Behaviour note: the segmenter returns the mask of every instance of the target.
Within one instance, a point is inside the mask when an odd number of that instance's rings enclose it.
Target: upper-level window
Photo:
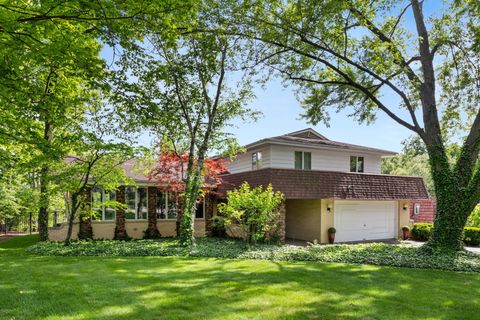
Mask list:
[[[311,152],[309,152],[295,151],[295,169],[306,170],[311,170]]]
[[[260,152],[255,152],[253,153],[252,154],[252,170],[260,169],[262,166],[262,153]]]
[[[350,159],[350,172],[364,172],[364,157],[356,156],[351,156]]]

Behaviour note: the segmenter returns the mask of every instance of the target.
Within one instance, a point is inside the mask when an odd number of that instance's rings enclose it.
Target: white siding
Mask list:
[[[377,174],[381,173],[381,156],[377,155],[353,151],[338,151],[313,149],[302,147],[295,147],[275,145],[267,145],[249,150],[245,153],[238,155],[236,159],[228,166],[231,173],[238,173],[252,170],[251,157],[253,152],[262,151],[263,163],[262,168],[271,168],[294,169],[294,151],[304,151],[312,153],[312,170],[318,170],[350,172],[350,156],[363,156],[365,161],[364,166],[365,173],[372,173]]]
[[[252,170],[252,153],[260,151],[262,154],[262,168],[271,167],[271,154],[270,150],[271,148],[268,144],[259,148],[255,148],[244,153],[238,155],[235,160],[234,160],[227,166],[230,173],[236,173],[248,171]]]
[[[312,156],[312,170],[322,170],[333,171],[350,172],[350,156],[363,156],[365,161],[364,168],[365,173],[381,173],[381,156],[352,151],[337,151],[313,149],[299,147],[295,147],[272,145],[271,160],[271,168],[277,168],[294,169],[294,151],[302,151],[311,152]]]

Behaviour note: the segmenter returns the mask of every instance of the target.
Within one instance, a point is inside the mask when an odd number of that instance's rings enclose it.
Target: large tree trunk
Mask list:
[[[202,164],[202,168],[199,168],[199,164],[194,165],[191,169],[187,171],[187,181],[184,195],[183,212],[181,220],[180,231],[180,240],[181,244],[186,246],[194,244],[194,221],[197,203],[198,198],[201,186],[201,180],[202,176],[201,173],[203,169],[203,161]]]
[[[49,215],[48,210],[49,206],[48,183],[48,176],[49,170],[48,166],[45,166],[41,169],[39,182],[40,186],[40,204],[38,218],[38,227],[39,237],[40,241],[48,241],[48,225]]]
[[[87,188],[83,191],[84,195],[83,194],[84,198],[82,203],[80,212],[79,217],[79,227],[78,240],[92,240],[93,238],[92,218],[90,214],[92,197],[91,199],[91,188]]]
[[[68,219],[68,225],[67,234],[64,242],[65,246],[69,245],[70,243],[73,230],[73,225],[76,214],[78,203],[78,193],[76,192],[72,194],[71,200],[71,204]]]
[[[126,219],[125,214],[125,209],[121,208],[120,208],[116,210],[116,225],[114,233],[114,239],[117,240],[129,240],[130,238],[127,233],[126,229],[125,220]],[[124,204],[125,204],[125,187],[123,186],[117,190],[117,202]]]
[[[452,169],[448,162],[448,158],[441,148],[433,148],[429,147],[429,153],[432,176],[434,182],[437,199],[437,210],[434,222],[434,227],[431,239],[427,243],[426,248],[433,250],[459,251],[463,249],[463,231],[468,218],[477,203],[472,191],[464,185],[465,177],[458,176]]]
[[[161,235],[157,227],[157,220],[156,203],[157,187],[148,187],[148,222],[148,226],[146,230],[145,229],[144,239],[160,239]]]

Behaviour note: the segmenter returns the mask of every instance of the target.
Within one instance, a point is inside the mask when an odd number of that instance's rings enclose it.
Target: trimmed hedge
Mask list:
[[[421,241],[427,241],[431,236],[433,229],[433,224],[429,223],[415,223],[411,231],[411,235],[414,240]]]
[[[464,243],[468,245],[476,246],[480,245],[480,228],[476,227],[465,227],[464,232]]]
[[[196,241],[196,246],[192,248],[180,247],[177,239],[117,241],[112,240],[98,241],[77,241],[66,247],[62,243],[50,242],[41,242],[28,248],[27,251],[32,254],[48,256],[168,256],[248,259],[282,261],[303,261],[365,264],[400,267],[437,269],[446,270],[480,272],[480,255],[469,252],[461,252],[453,254],[429,254],[420,248],[406,245],[395,245],[379,243],[374,243],[351,245],[312,245],[305,247],[286,245],[282,246],[265,244],[249,246],[243,242],[229,239],[202,238]]]
[[[429,223],[417,223],[413,225],[411,233],[413,239],[419,241],[427,241],[431,236],[433,229],[433,224]],[[463,240],[466,245],[476,246],[480,245],[480,228],[474,227],[465,227],[464,232],[464,238]]]

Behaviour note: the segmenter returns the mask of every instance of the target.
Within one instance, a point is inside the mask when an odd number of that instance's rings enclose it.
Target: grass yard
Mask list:
[[[443,271],[372,266],[306,262],[277,262],[261,260],[238,260],[203,258],[157,257],[40,257],[26,254],[24,248],[36,242],[35,237],[27,236],[0,242],[0,319],[227,319],[463,319],[478,319],[480,312],[480,274]]]

